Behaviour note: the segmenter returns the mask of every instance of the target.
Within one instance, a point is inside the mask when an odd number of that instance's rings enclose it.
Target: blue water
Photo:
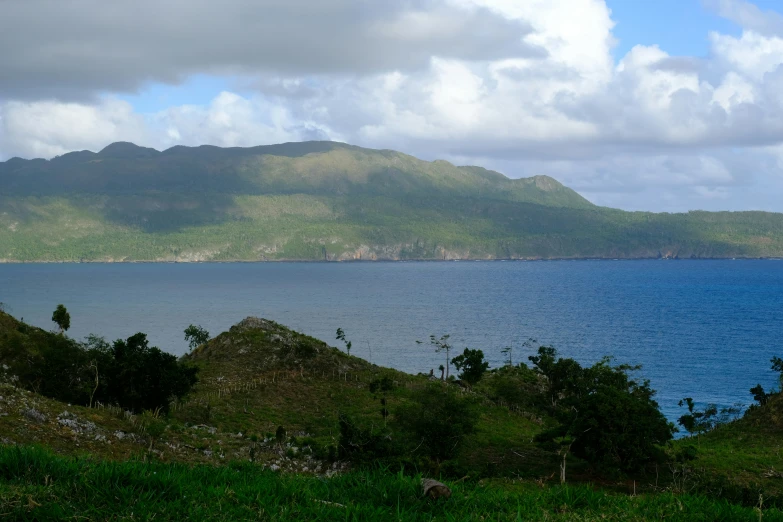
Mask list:
[[[182,331],[191,323],[200,324],[216,335],[250,314],[269,318],[334,344],[334,331],[341,326],[353,344],[352,354],[409,372],[426,372],[444,362],[441,356],[414,341],[449,332],[457,348],[468,346],[483,349],[492,366],[502,365],[501,348],[515,341],[514,362],[525,361],[530,353],[519,346],[528,336],[558,348],[561,354],[589,364],[608,354],[618,361],[643,365],[642,375],[651,380],[664,414],[673,419],[681,414],[676,401],[686,396],[723,405],[752,402],[748,389],[759,382],[768,388],[778,383],[768,365],[772,355],[783,356],[783,260],[727,261],[565,261],[537,262],[193,264],[72,264],[0,265],[0,300],[12,314],[38,326],[52,329],[51,314],[58,302],[66,305],[73,321],[69,334],[79,339],[92,332],[114,339],[145,331],[153,344],[178,355],[187,350]]]

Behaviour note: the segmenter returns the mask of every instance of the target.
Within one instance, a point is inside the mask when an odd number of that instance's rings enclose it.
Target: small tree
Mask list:
[[[466,435],[472,433],[478,418],[478,414],[471,399],[461,397],[452,389],[439,383],[432,383],[424,389],[414,392],[412,396],[413,402],[399,406],[395,414],[396,424],[411,437],[411,444],[422,451],[439,465],[444,460],[450,459],[456,455]]]
[[[275,434],[275,439],[277,443],[281,448],[284,443],[285,443],[286,435],[286,431],[284,427],[282,426],[278,426],[278,427]]]
[[[200,326],[191,324],[189,327],[184,330],[185,338],[189,345],[190,351],[205,343],[209,340],[210,336],[208,331]]]
[[[482,350],[465,348],[463,354],[456,356],[452,361],[457,370],[461,371],[459,378],[474,386],[481,378],[490,365],[484,359],[484,355]]]
[[[771,394],[766,392],[763,387],[759,384],[749,390],[753,396],[754,400],[758,402],[759,406],[764,406],[768,401]]]
[[[783,384],[783,359],[775,356],[770,359],[771,365],[771,369],[776,372],[780,373],[779,380],[782,386]]]
[[[685,405],[688,409],[688,413],[680,417],[677,422],[686,429],[686,430],[692,437],[695,433],[698,439],[700,434],[706,432],[715,427],[718,410],[716,405],[712,404],[707,405],[703,410],[699,410],[695,409],[695,403],[690,396],[679,401],[678,405],[681,407]]]
[[[388,392],[394,389],[394,384],[392,379],[385,375],[383,378],[377,379],[372,381],[369,386],[370,392],[374,394],[380,391],[383,395],[380,399],[381,408],[380,413],[384,420],[384,426],[386,426],[387,419],[390,413],[387,407],[388,406],[387,397],[387,392]]]
[[[506,357],[505,364],[508,366],[513,366],[513,359],[514,341],[510,345],[503,348],[500,352]],[[533,338],[531,337],[522,343],[522,346],[526,348],[530,348],[538,342]]]
[[[450,356],[450,351],[453,346],[447,342],[450,337],[451,336],[447,334],[438,338],[434,335],[430,335],[430,344],[435,347],[436,353],[445,352],[446,356],[445,373],[446,371],[446,380],[449,376],[449,367],[451,363]],[[423,344],[423,342],[417,340],[416,343],[419,344]]]
[[[513,366],[513,340],[512,343],[501,350],[501,354],[505,356],[506,358],[504,362],[506,366]]]
[[[56,309],[53,313],[52,317],[52,321],[59,327],[61,335],[70,328],[70,316],[67,310],[63,304],[58,304]]]
[[[336,332],[336,339],[339,340],[343,341],[345,345],[347,354],[350,355],[350,352],[352,345],[351,341],[347,341],[345,335],[345,333],[342,328],[338,328]]]

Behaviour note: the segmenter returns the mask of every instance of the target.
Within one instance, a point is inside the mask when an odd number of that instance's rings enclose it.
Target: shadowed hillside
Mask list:
[[[286,260],[648,258],[783,257],[783,214],[756,212],[661,214],[619,211],[595,206],[554,179],[544,176],[515,179],[476,166],[458,167],[444,161],[426,162],[395,151],[366,149],[334,142],[306,142],[247,148],[175,147],[162,152],[128,143],[115,143],[98,152],[76,151],[50,160],[13,158],[0,164],[0,261],[167,261]]]

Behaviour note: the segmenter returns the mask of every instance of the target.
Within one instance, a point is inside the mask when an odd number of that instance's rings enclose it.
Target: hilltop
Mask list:
[[[522,365],[491,370],[473,387],[379,367],[270,320],[248,317],[190,352],[179,362],[199,367],[199,381],[187,396],[172,402],[168,413],[132,412],[107,403],[87,407],[50,398],[37,391],[58,394],[23,372],[24,368],[69,363],[51,359],[70,341],[66,336],[32,327],[0,311],[0,511],[24,519],[59,518],[86,511],[99,518],[159,513],[163,519],[176,519],[184,512],[197,519],[251,518],[265,510],[269,518],[356,516],[378,520],[449,518],[471,520],[484,518],[573,520],[602,519],[756,520],[760,514],[751,506],[762,506],[764,520],[783,520],[781,484],[782,400],[778,393],[740,418],[701,435],[667,444],[667,462],[626,475],[568,455],[568,486],[555,485],[561,454],[536,442],[538,436],[556,424],[549,408],[541,404],[553,382]],[[407,438],[397,418],[422,398],[421,392],[451,395],[474,404],[477,423],[450,458],[440,463],[423,456],[418,439],[402,454],[383,454]],[[449,502],[431,503],[421,497],[419,478],[436,475],[455,491]],[[393,411],[387,424],[381,408]]]
[[[672,214],[621,211],[596,206],[552,178],[543,176],[516,179],[476,166],[456,166],[442,160],[427,162],[396,151],[367,149],[335,142],[305,142],[246,148],[176,147],[163,151],[117,142],[98,152],[77,151],[48,160],[13,158],[0,164],[0,262],[41,261],[198,261],[471,259],[783,257],[783,214],[756,212],[695,212]]]
[[[427,386],[429,379],[381,367],[347,354],[316,339],[291,330],[270,320],[249,317],[181,358],[183,362],[199,367],[199,382],[185,400],[172,402],[167,428],[152,447],[146,428],[154,419],[109,405],[98,405],[93,408],[64,403],[37,392],[58,394],[62,392],[38,385],[39,379],[26,368],[58,363],[41,358],[41,354],[58,354],[63,348],[64,336],[27,325],[0,311],[0,395],[4,396],[0,413],[0,442],[7,444],[38,443],[67,454],[88,453],[111,459],[127,459],[151,449],[159,460],[195,463],[215,463],[248,459],[252,448],[257,463],[293,470],[327,471],[333,460],[326,463],[330,447],[337,447],[339,414],[383,424],[379,411],[379,394],[370,390],[371,384],[386,379],[391,384],[387,394],[390,407],[409,400],[410,394]],[[481,421],[483,428],[475,433],[466,446],[468,461],[480,471],[491,461],[505,469],[519,459],[511,452],[518,439],[530,439],[541,423],[533,416],[488,402]],[[287,436],[282,447],[276,442],[274,433],[282,426]],[[531,452],[545,463],[552,459],[533,446]],[[492,434],[501,426],[507,435],[499,439]],[[306,449],[294,459],[288,450],[297,452]],[[22,385],[11,376],[21,376]],[[534,476],[540,469],[529,469]]]

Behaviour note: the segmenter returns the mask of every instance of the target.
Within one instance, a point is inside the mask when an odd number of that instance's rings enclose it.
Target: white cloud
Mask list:
[[[229,147],[312,139],[339,138],[317,123],[294,120],[286,108],[269,102],[262,98],[248,99],[230,92],[222,92],[216,96],[208,106],[185,105],[172,107],[158,113],[143,115],[135,113],[127,102],[109,98],[96,105],[50,101],[34,102],[10,102],[0,107],[0,155],[50,158],[70,151],[86,149],[96,151],[115,141],[131,141],[144,146],[164,148],[178,144],[195,145],[210,144]]]
[[[362,55],[352,48],[353,64],[332,62],[326,67],[315,66],[299,55],[294,69],[267,61],[264,66],[243,57],[242,94],[222,92],[204,106],[173,106],[157,114],[136,114],[124,103],[107,97],[95,105],[40,101],[0,103],[0,154],[51,155],[77,148],[98,148],[119,138],[161,148],[177,143],[240,146],[306,139],[333,139],[379,148],[394,148],[431,159],[441,157],[462,163],[484,164],[515,176],[549,173],[600,203],[647,209],[736,208],[782,209],[783,179],[783,31],[778,31],[778,17],[739,0],[712,0],[715,11],[745,26],[740,36],[710,33],[711,53],[705,58],[671,56],[662,47],[637,45],[615,63],[611,13],[602,0],[414,0],[402,2],[384,15],[358,16],[353,35],[373,32]],[[404,58],[384,59],[384,44],[405,41],[404,49],[415,49],[415,67],[407,67]],[[347,11],[360,0],[334,0],[317,4],[324,19]],[[479,46],[495,29],[503,33],[494,47]],[[445,50],[455,32],[461,45],[453,53]],[[338,44],[355,46],[363,37]],[[214,16],[225,23],[231,12]],[[765,187],[763,196],[753,195],[756,188]],[[301,49],[316,45],[308,39]],[[462,30],[472,20],[472,31]]]
[[[15,155],[25,157],[43,157],[48,158],[75,150],[94,149],[112,142],[120,140],[146,142],[148,137],[143,117],[134,113],[130,103],[112,99],[108,99],[97,105],[90,105],[50,101],[28,102],[10,102],[0,105],[0,154],[9,157]]]

